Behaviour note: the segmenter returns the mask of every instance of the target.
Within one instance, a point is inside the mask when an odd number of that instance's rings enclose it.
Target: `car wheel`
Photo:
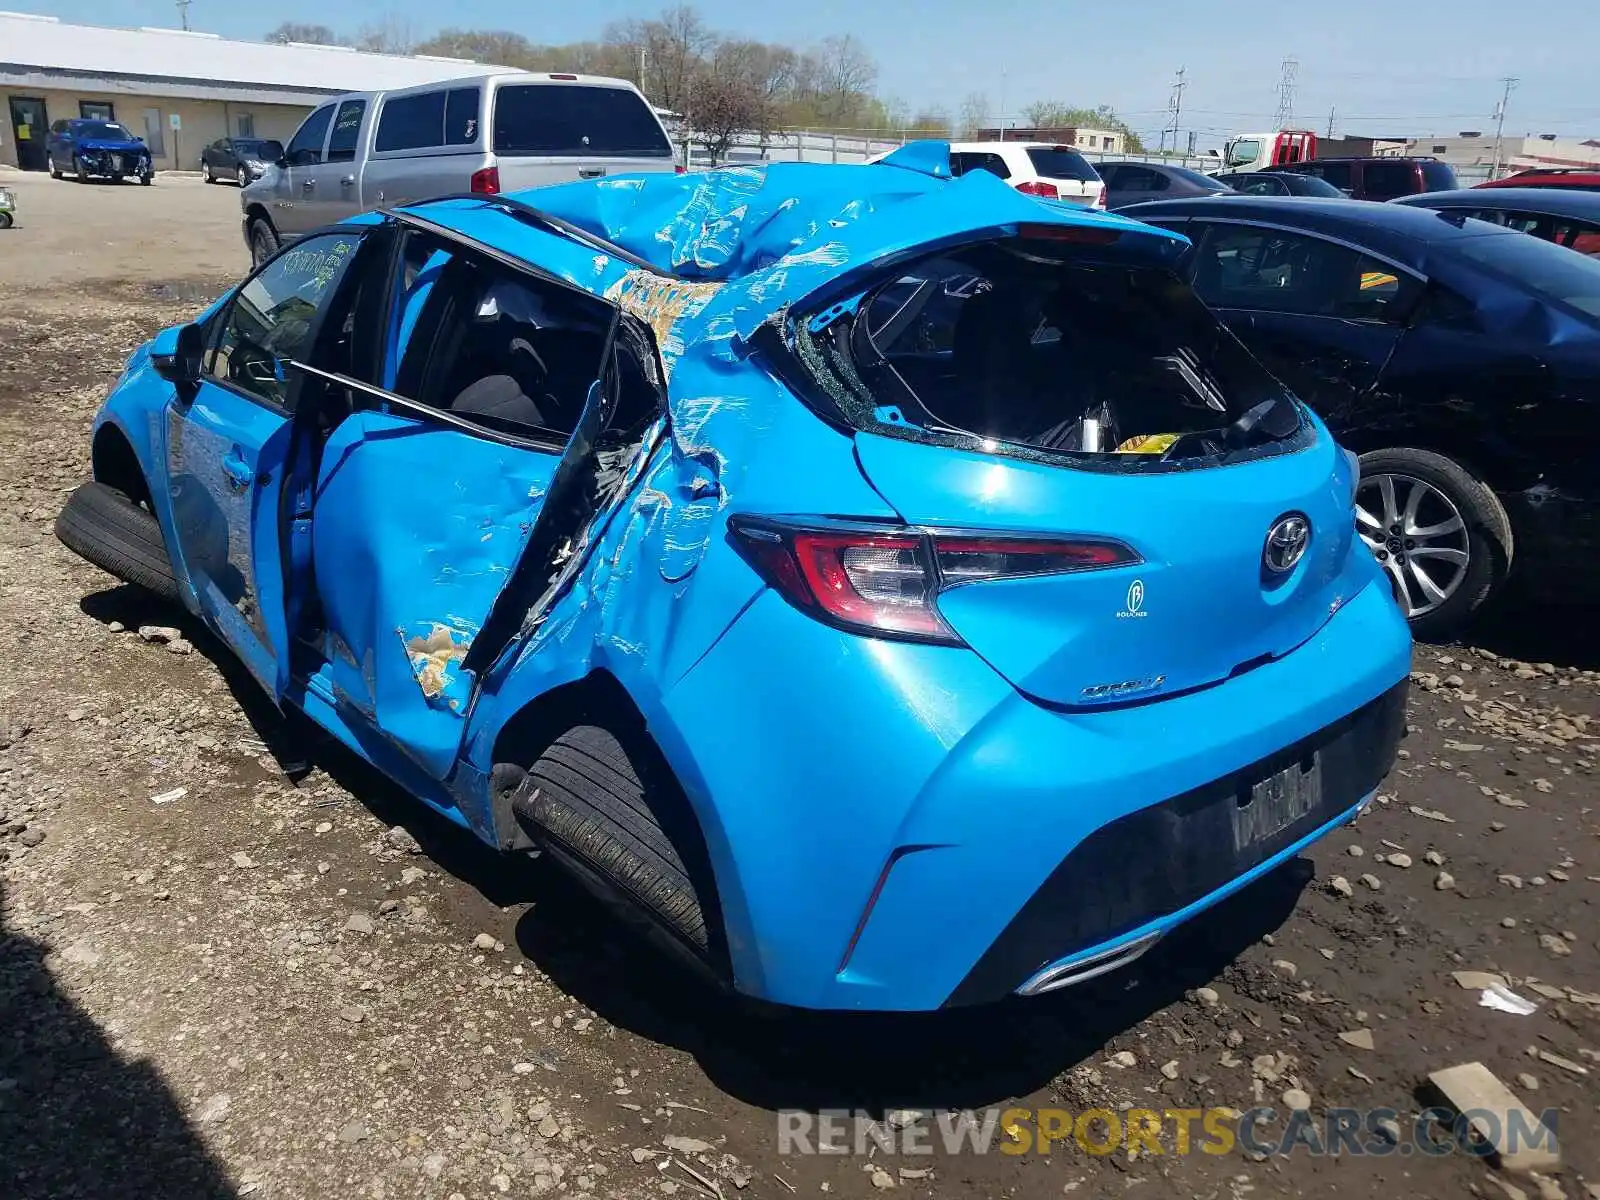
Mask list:
[[[236,175],[237,184],[241,188],[247,187],[249,181],[249,177],[247,169],[241,165],[237,170]]]
[[[1462,465],[1438,453],[1411,448],[1391,448],[1361,456],[1361,476],[1356,495],[1357,531],[1385,570],[1397,600],[1419,638],[1439,641],[1455,637],[1504,582],[1512,560],[1513,536],[1507,513],[1487,484]]]
[[[153,182],[153,170],[143,174],[139,178],[141,186],[150,186]]]
[[[73,490],[56,521],[54,530],[59,540],[82,557],[119,578],[168,599],[178,599],[178,589],[158,520],[150,510],[134,502],[127,494],[100,481],[90,481]]]
[[[250,227],[249,247],[253,266],[258,268],[276,253],[281,243],[270,223],[263,219],[257,219]]]
[[[6,211],[0,211],[0,230],[10,229],[13,224],[13,218],[11,213]]]
[[[49,170],[53,179],[58,180],[63,179],[63,172],[51,155],[48,159]]]
[[[74,155],[73,161],[73,165],[76,181],[81,184],[88,182],[88,176],[81,156]]]
[[[209,163],[203,163],[202,170],[203,179],[206,184],[216,184],[217,180]]]
[[[560,735],[534,762],[512,796],[512,810],[532,828],[536,840],[577,873],[583,882],[641,912],[704,964],[714,960],[713,929],[706,916],[715,912],[714,890],[700,832],[669,770],[642,733],[625,742],[607,728],[580,725]]]

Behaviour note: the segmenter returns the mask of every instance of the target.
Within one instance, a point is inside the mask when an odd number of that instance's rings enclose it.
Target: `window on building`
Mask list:
[[[255,138],[255,126],[253,114],[247,113],[236,114],[236,134],[242,138]]]
[[[1431,152],[1434,154],[1443,154],[1447,153],[1448,149],[1447,145],[1433,145]]]
[[[1104,138],[1103,149],[1110,152],[1115,150],[1115,137],[1109,135]]]
[[[110,121],[115,121],[114,107],[112,103],[104,102],[79,101],[80,118]]]

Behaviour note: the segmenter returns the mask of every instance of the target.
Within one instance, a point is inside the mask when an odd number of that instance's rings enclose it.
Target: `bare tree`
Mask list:
[[[693,92],[695,140],[705,149],[714,163],[721,161],[735,142],[744,136],[755,135],[764,147],[780,124],[780,96],[789,61],[780,49],[757,42],[746,41],[720,43],[695,77]]]
[[[467,59],[479,63],[530,69],[538,65],[540,55],[546,52],[546,48],[536,46],[521,34],[502,30],[468,30],[447,28],[412,47],[412,53]]]
[[[264,36],[264,40],[269,43],[286,44],[293,42],[326,45],[340,44],[340,40],[331,28],[320,24],[284,22]]]
[[[641,47],[644,53],[644,88],[654,102],[670,109],[682,111],[691,103],[691,94],[697,75],[716,47],[718,38],[692,6],[680,5],[664,11],[655,21],[628,22],[610,27],[606,40],[611,45],[625,47],[636,61]],[[630,77],[639,73],[636,66],[626,74]]]
[[[988,125],[990,117],[990,108],[988,96],[982,93],[974,92],[967,95],[962,101],[959,119],[959,132],[964,137],[973,137],[978,130]]]
[[[353,41],[358,49],[372,52],[398,54],[410,54],[417,41],[409,20],[391,12],[375,22],[363,25]]]
[[[952,135],[952,123],[948,113],[941,109],[934,109],[917,112],[910,120],[906,130],[910,135],[919,138],[950,139]]]

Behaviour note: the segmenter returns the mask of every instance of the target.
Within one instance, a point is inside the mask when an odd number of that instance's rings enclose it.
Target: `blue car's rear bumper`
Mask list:
[[[992,999],[1016,990],[1040,969],[1175,925],[1352,816],[1393,761],[1410,661],[1410,632],[1384,588],[1368,586],[1296,652],[1213,687],[1147,704],[1089,712],[1053,711],[1024,698],[971,651],[853,637],[811,621],[772,593],[764,593],[667,697],[658,736],[702,817],[716,875],[736,984],[744,992],[781,1003],[815,1007],[911,1010]],[[1320,807],[1246,855],[1236,855],[1226,809],[1250,769],[1320,749],[1326,782]]]

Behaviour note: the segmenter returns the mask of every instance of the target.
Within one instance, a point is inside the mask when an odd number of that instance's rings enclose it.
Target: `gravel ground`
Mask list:
[[[8,648],[0,699],[0,1197],[394,1197],[792,1195],[1256,1197],[1264,1195],[1599,1196],[1600,821],[1594,772],[1600,717],[1600,641],[1593,612],[1510,613],[1464,648],[1421,647],[1404,761],[1362,821],[1161,946],[1132,970],[1026,1005],[917,1018],[848,1018],[769,1013],[703,992],[630,938],[542,862],[499,859],[336,749],[300,740],[204,629],[82,563],[55,541],[50,526],[66,492],[87,474],[87,423],[130,346],[190,312],[245,268],[234,190],[165,177],[153,188],[86,187],[14,175],[23,222],[0,247],[0,627]],[[865,1108],[903,1127],[917,1110],[1016,1107],[1391,1107],[1405,1120],[1425,1103],[1428,1072],[1479,1059],[1535,1109],[1557,1108],[1565,1165],[1560,1177],[1506,1177],[1467,1157],[1088,1154],[803,1156],[778,1154],[777,1109]],[[1524,1017],[1482,1008],[1453,972],[1494,971],[1539,1010]]]

